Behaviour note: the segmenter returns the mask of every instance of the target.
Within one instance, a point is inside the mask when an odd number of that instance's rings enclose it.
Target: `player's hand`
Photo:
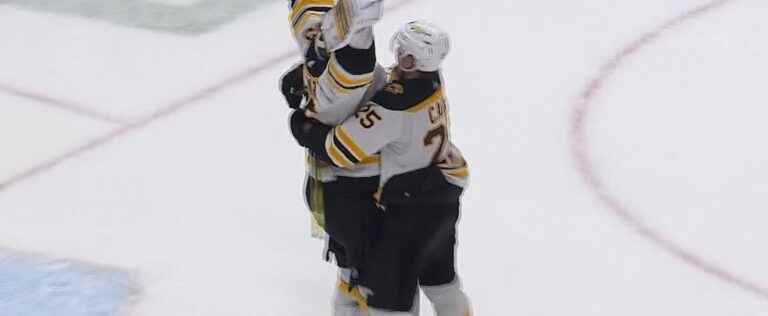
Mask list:
[[[294,110],[290,118],[290,126],[292,134],[296,140],[301,146],[309,148],[311,143],[312,135],[312,131],[315,126],[320,125],[320,123],[306,116],[304,110],[298,109]]]
[[[289,107],[295,109],[299,109],[304,98],[304,90],[303,67],[303,63],[298,63],[288,70],[280,79],[280,85],[281,91]]]
[[[290,128],[293,136],[300,145],[313,151],[318,153],[323,151],[326,137],[333,127],[323,124],[315,119],[307,117],[304,110],[294,110],[290,118]]]
[[[354,23],[356,29],[359,29],[372,26],[376,23],[382,18],[383,14],[383,0],[357,0],[357,5],[355,9],[357,10]]]

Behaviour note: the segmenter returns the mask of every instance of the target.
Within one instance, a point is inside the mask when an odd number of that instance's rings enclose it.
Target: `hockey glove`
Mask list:
[[[295,110],[292,114],[290,120],[290,125],[292,134],[299,144],[303,147],[307,148],[319,158],[327,162],[329,159],[324,146],[326,137],[332,129],[332,127],[323,124],[315,119],[309,118],[306,116],[304,110]]]
[[[300,107],[304,98],[304,92],[303,63],[299,63],[291,67],[280,79],[281,92],[285,98],[287,103],[290,108],[297,109]]]
[[[351,35],[362,29],[372,26],[382,18],[383,12],[382,0],[339,0],[334,8],[329,13],[325,15],[322,25],[322,32],[328,48],[330,51],[334,51],[347,45],[351,39]]]

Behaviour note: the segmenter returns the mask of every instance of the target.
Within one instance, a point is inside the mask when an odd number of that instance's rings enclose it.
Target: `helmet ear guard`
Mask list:
[[[418,20],[407,23],[397,32],[393,36],[390,42],[390,49],[396,56],[399,62],[400,57],[410,55],[415,59],[415,69],[426,72],[433,72],[439,70],[442,62],[450,51],[450,41],[447,32],[443,30],[433,23],[425,20]]]

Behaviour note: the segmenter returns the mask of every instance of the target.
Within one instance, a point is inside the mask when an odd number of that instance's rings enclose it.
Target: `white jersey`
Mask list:
[[[385,186],[388,180],[395,176],[427,167],[434,164],[439,166],[448,182],[464,188],[468,182],[468,169],[467,164],[457,147],[450,140],[450,132],[448,106],[439,73],[426,73],[418,79],[401,80],[394,78],[364,107],[359,110],[356,114],[337,126],[327,135],[324,148],[328,158],[336,166],[349,168],[380,152],[381,168],[381,187]]]
[[[321,56],[320,50],[316,49],[316,42],[311,40],[318,32],[317,25],[322,22],[324,14],[333,8],[333,1],[323,0],[295,0],[292,5],[290,17],[295,37],[300,48],[305,52],[304,69],[304,82],[308,99],[307,115],[327,125],[336,125],[341,123],[354,113],[373,96],[375,92],[383,88],[386,81],[386,72],[376,61],[374,38],[372,27],[364,28],[350,35],[349,44],[330,52],[328,56]],[[310,156],[308,160],[309,175],[324,182],[334,180],[336,176],[353,177],[367,177],[379,175],[379,156],[372,155],[353,168],[341,168],[325,165]],[[336,32],[336,29],[328,29],[323,32]]]

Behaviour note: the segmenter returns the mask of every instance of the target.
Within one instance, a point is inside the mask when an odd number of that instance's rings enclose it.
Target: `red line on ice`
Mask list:
[[[662,233],[644,222],[617,197],[613,195],[599,177],[595,167],[589,156],[589,148],[585,133],[585,121],[592,107],[592,102],[603,86],[622,65],[625,61],[671,30],[694,18],[723,7],[733,0],[718,0],[686,12],[655,29],[645,34],[625,47],[616,55],[601,67],[597,76],[589,82],[573,105],[570,132],[572,154],[578,169],[584,180],[605,206],[616,216],[627,225],[631,227],[641,235],[672,255],[678,258],[687,264],[718,279],[731,284],[756,295],[762,299],[768,301],[768,288],[738,275],[683,247],[675,241],[668,238]]]
[[[78,115],[93,119],[115,124],[125,124],[127,121],[85,106],[59,100],[49,96],[39,93],[27,91],[8,86],[9,85],[0,84],[0,91],[13,95],[33,100],[41,104],[63,110]]]
[[[119,137],[134,131],[139,130],[159,120],[173,115],[185,109],[230,87],[245,81],[276,65],[298,56],[296,51],[287,51],[276,56],[259,65],[242,72],[189,96],[180,99],[167,105],[137,121],[122,126],[106,134],[71,149],[36,166],[21,172],[4,181],[0,182],[0,193],[21,182],[48,171],[68,160],[100,147]],[[396,11],[418,0],[403,0],[385,7],[385,11]],[[30,94],[45,102],[52,99],[38,95]],[[56,101],[48,104],[57,105]]]
[[[0,191],[5,190],[14,185],[51,169],[65,161],[83,154],[99,147],[121,136],[143,128],[160,119],[171,116],[186,108],[212,96],[219,92],[244,81],[275,65],[283,62],[296,55],[294,52],[281,54],[275,57],[258,66],[253,67],[194,94],[180,99],[171,103],[135,122],[123,126],[83,144],[16,175],[7,180],[0,182]]]

